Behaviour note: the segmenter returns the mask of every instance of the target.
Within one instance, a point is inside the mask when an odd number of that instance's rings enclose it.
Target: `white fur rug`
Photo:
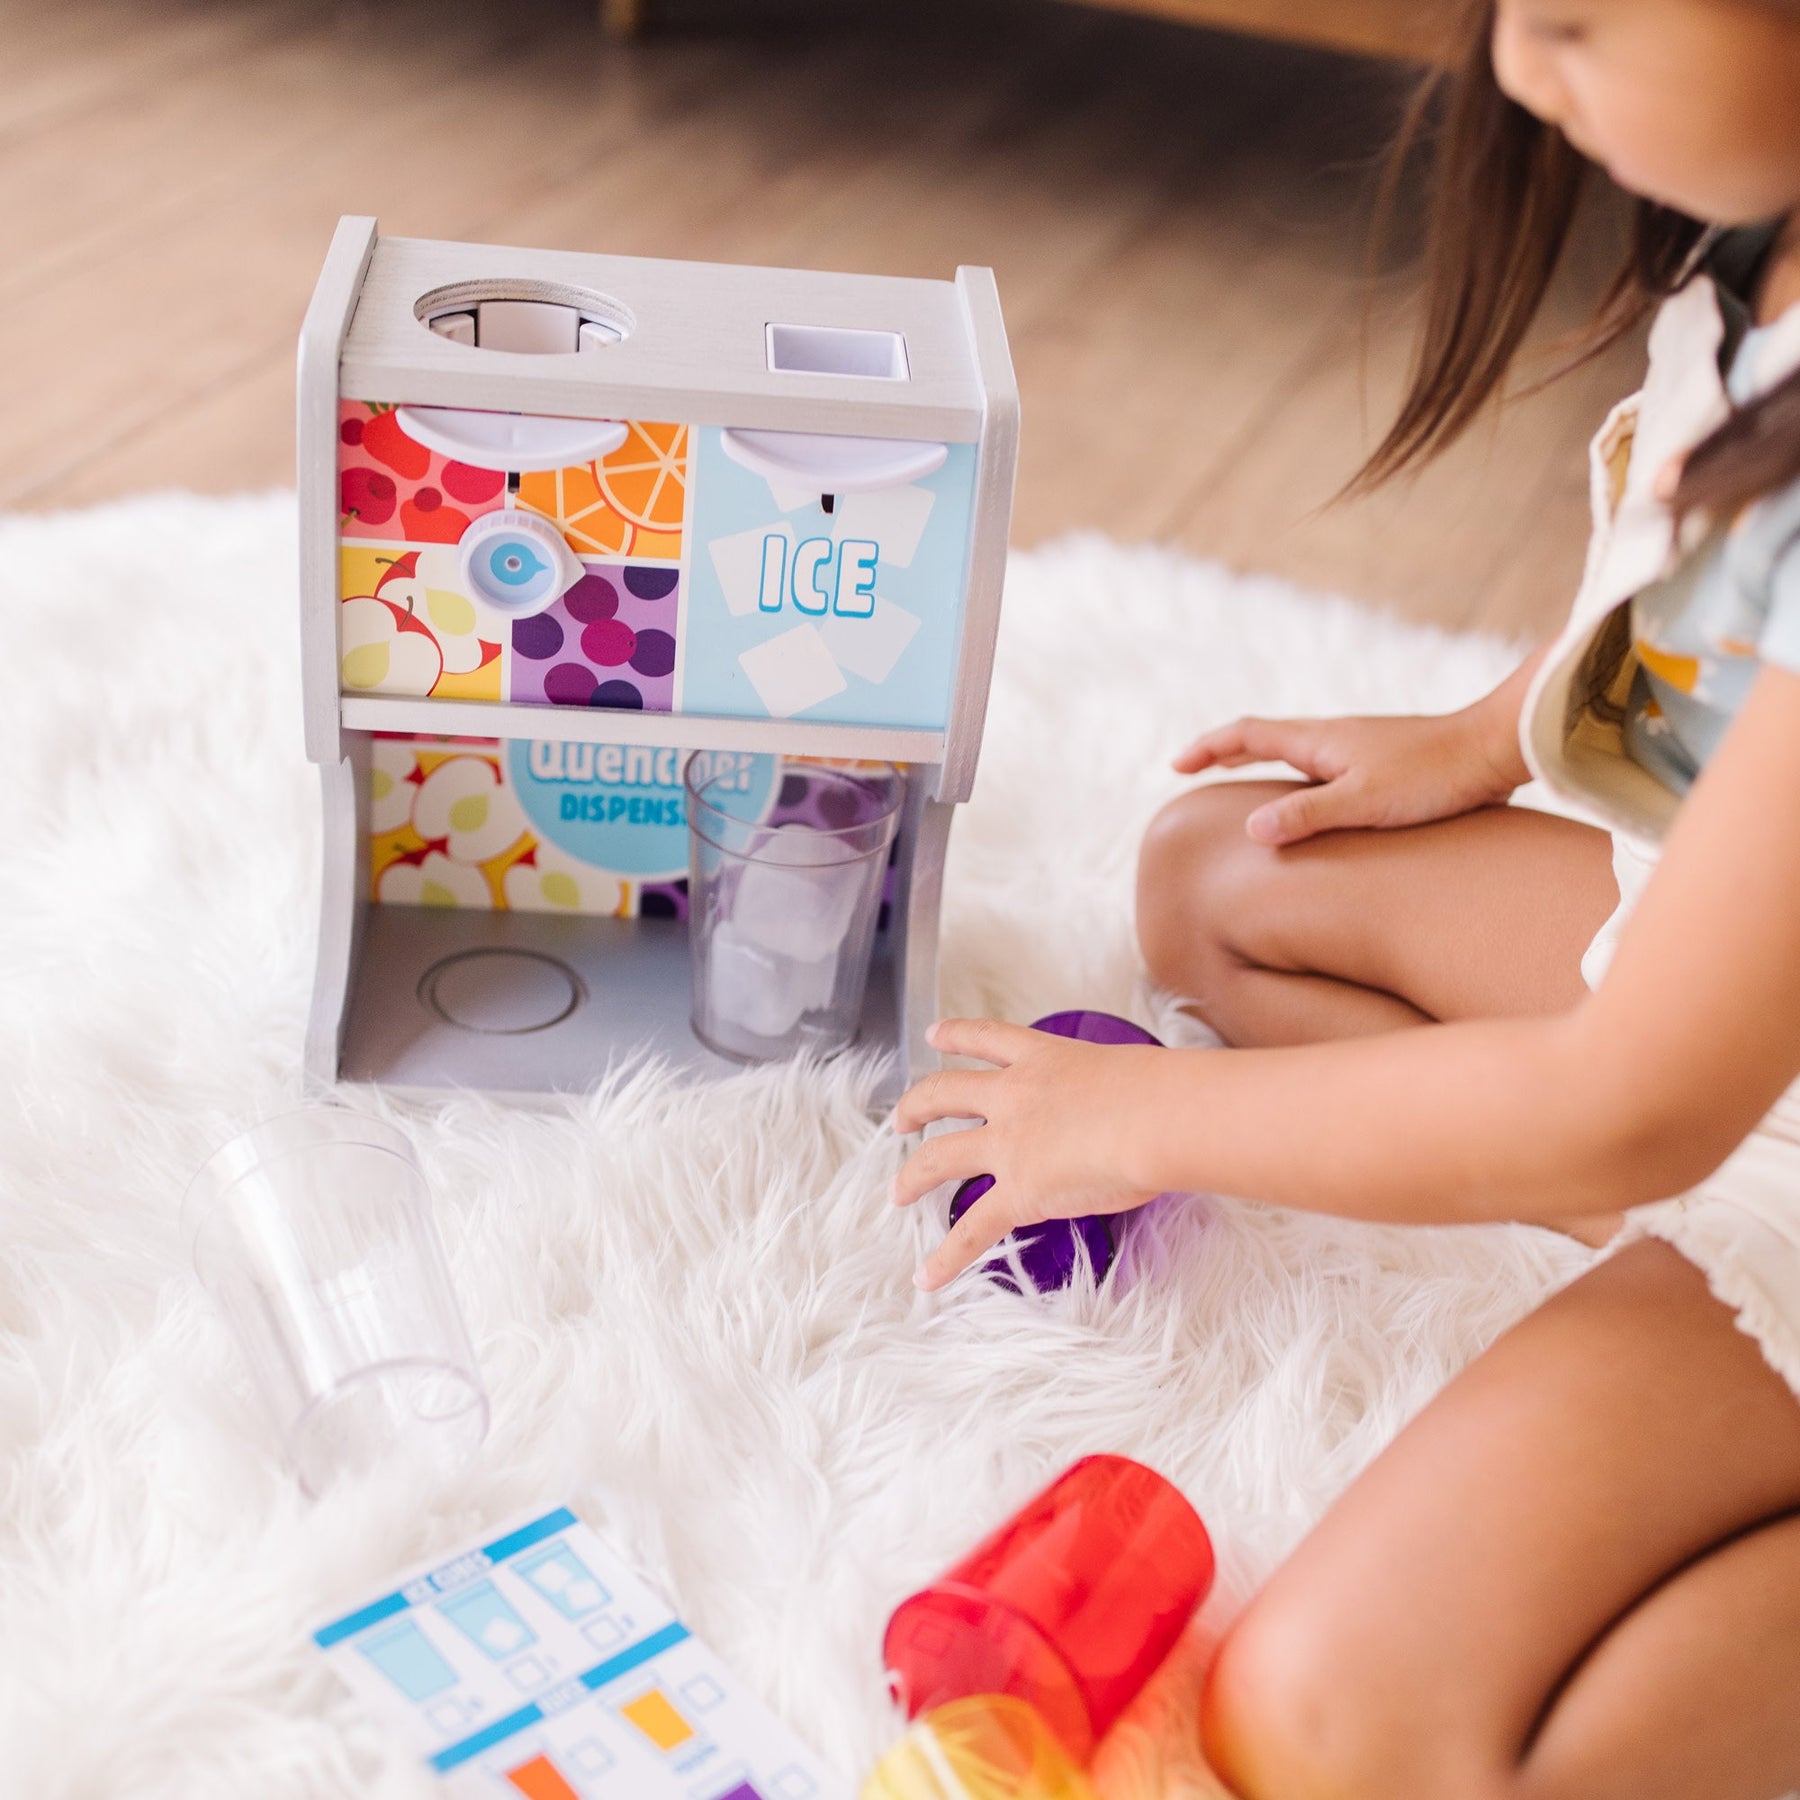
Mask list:
[[[194,1168],[239,1127],[294,1104],[313,915],[315,777],[300,757],[290,507],[284,495],[223,504],[167,495],[82,514],[0,521],[0,743],[0,1794],[46,1799],[423,1795],[428,1785],[356,1715],[302,1635],[305,1622],[521,1510],[571,1501],[667,1591],[687,1620],[851,1777],[889,1735],[877,1645],[887,1609],[1070,1459],[1102,1447],[1143,1457],[1180,1482],[1216,1534],[1223,1618],[1407,1417],[1474,1352],[1586,1259],[1573,1245],[1527,1228],[1400,1232],[1206,1199],[1163,1211],[1128,1284],[1036,1302],[979,1283],[927,1300],[908,1281],[932,1221],[898,1218],[882,1200],[896,1147],[866,1115],[867,1068],[758,1072],[701,1090],[646,1076],[543,1113],[466,1100],[410,1110],[360,1091],[348,1103],[401,1118],[423,1154],[495,1410],[479,1461],[437,1494],[374,1481],[309,1506],[285,1477],[178,1240],[177,1201]],[[1023,1020],[1076,1004],[1130,1012],[1168,1034],[1182,1028],[1136,974],[1129,917],[1134,846],[1148,814],[1177,787],[1165,759],[1189,733],[1241,711],[1442,708],[1472,696],[1507,664],[1504,645],[1451,638],[1167,554],[1084,538],[1014,560],[980,790],[958,826],[948,895],[946,1004]]]

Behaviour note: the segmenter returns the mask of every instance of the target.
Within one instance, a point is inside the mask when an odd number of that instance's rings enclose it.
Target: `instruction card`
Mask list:
[[[529,1800],[843,1800],[843,1791],[806,1747],[772,1715],[572,1511],[563,1508],[402,1580],[395,1590],[314,1632],[315,1642],[374,1716],[394,1726],[455,1793]]]

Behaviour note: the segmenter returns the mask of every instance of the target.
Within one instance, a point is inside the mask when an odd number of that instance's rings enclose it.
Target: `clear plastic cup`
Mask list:
[[[769,755],[717,752],[691,756],[685,773],[690,847],[689,920],[695,1033],[707,1046],[735,1060],[764,1061],[842,1048],[856,1036],[888,863],[906,783],[899,769],[886,763],[821,764]]]
[[[481,1443],[488,1425],[488,1403],[430,1212],[429,1194],[407,1138],[388,1124],[345,1110],[313,1108],[264,1122],[220,1148],[190,1184],[183,1211],[197,1273],[232,1329],[293,1475],[315,1497],[339,1477],[403,1459],[441,1476],[461,1465]]]

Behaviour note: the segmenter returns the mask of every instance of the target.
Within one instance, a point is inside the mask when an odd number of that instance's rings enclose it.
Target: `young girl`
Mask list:
[[[1138,929],[1148,964],[1235,1047],[1222,1052],[1096,1048],[993,1022],[944,1022],[936,1047],[997,1066],[932,1075],[902,1101],[899,1130],[954,1116],[983,1122],[918,1148],[895,1183],[900,1204],[981,1170],[998,1179],[919,1271],[937,1288],[1022,1221],[1127,1206],[1163,1189],[1213,1190],[1352,1216],[1433,1223],[1511,1219],[1569,1226],[1612,1252],[1458,1378],[1357,1482],[1254,1602],[1224,1644],[1207,1690],[1205,1740],[1219,1770],[1246,1800],[1769,1800],[1800,1781],[1800,1089],[1800,865],[1800,0],[1493,0],[1478,9],[1444,122],[1425,334],[1411,392],[1370,470],[1381,477],[1438,449],[1466,425],[1502,377],[1555,268],[1586,158],[1641,198],[1633,254],[1601,326],[1616,331],[1659,298],[1645,389],[1610,417],[1592,450],[1596,530],[1570,627],[1485,700],[1450,718],[1241,721],[1201,737],[1176,763],[1184,771],[1283,760],[1312,780],[1202,786],[1164,811],[1142,848]],[[1585,806],[1593,825],[1503,805],[1530,773]]]

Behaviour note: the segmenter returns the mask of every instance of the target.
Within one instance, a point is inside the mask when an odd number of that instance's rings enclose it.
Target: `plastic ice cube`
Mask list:
[[[710,1007],[717,1020],[759,1037],[778,1038],[792,1030],[805,1012],[828,1005],[835,985],[836,954],[804,961],[772,951],[744,934],[733,920],[715,926],[710,941],[708,975]]]
[[[861,893],[872,872],[865,862],[843,860],[842,845],[795,822],[770,832],[761,857],[743,867],[730,908],[731,921],[745,938],[763,948],[801,961],[812,962],[832,956],[849,929]]]

